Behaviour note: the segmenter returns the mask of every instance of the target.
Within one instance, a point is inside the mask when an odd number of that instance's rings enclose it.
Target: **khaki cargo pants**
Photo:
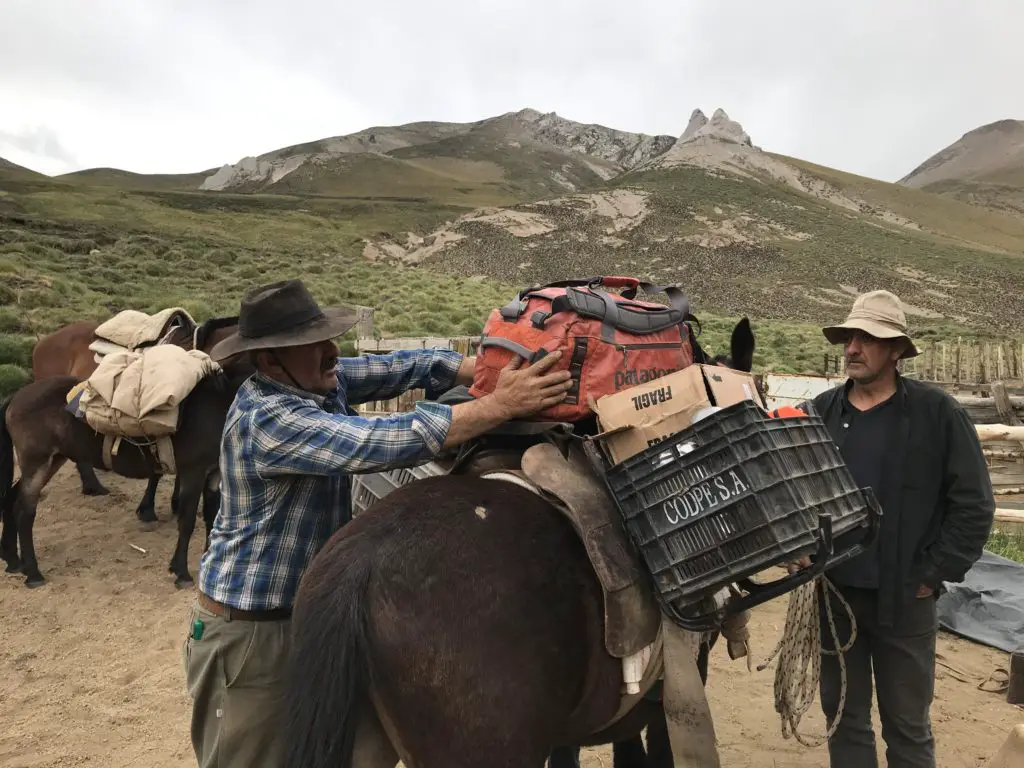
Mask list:
[[[289,637],[290,621],[255,621],[225,620],[193,602],[185,640],[182,647],[182,658],[189,694],[193,701],[191,737],[199,768],[279,768],[282,764],[280,737],[285,733],[278,706],[283,692],[285,654]]]

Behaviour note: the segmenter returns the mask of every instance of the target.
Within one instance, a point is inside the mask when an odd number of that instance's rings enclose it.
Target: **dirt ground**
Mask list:
[[[39,507],[36,535],[37,552],[47,585],[33,591],[24,588],[21,575],[0,575],[0,768],[79,766],[179,768],[195,765],[188,736],[189,706],[179,659],[191,593],[176,590],[166,569],[174,546],[175,529],[169,514],[170,481],[162,484],[157,503],[162,522],[156,531],[141,532],[133,513],[145,485],[103,473],[102,480],[113,492],[106,498],[82,497],[74,469],[66,466],[51,484]],[[939,642],[941,661],[955,668],[956,674],[939,665],[933,717],[941,768],[981,766],[995,753],[1012,726],[1024,721],[1022,709],[1007,704],[1002,695],[978,690],[976,685],[998,667],[1007,667],[1007,655],[942,633]],[[709,691],[724,767],[827,766],[825,748],[809,749],[781,737],[779,720],[773,708],[773,669],[748,673],[743,661],[731,662],[721,646],[713,654]],[[751,623],[756,663],[762,660],[779,639],[787,604],[784,597],[756,610]],[[585,768],[612,768],[609,748],[584,750]],[[821,734],[824,723],[816,704],[804,721],[803,733]],[[190,564],[194,575],[201,546],[201,535],[193,537]]]

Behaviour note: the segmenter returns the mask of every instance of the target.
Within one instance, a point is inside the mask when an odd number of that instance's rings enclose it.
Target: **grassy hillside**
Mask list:
[[[198,320],[236,312],[243,292],[261,283],[294,276],[305,278],[321,302],[343,301],[376,307],[376,329],[387,335],[478,334],[490,308],[503,304],[520,287],[518,283],[417,268],[371,263],[362,256],[364,240],[384,232],[427,231],[455,217],[464,209],[430,203],[189,192],[130,191],[48,181],[4,185],[0,218],[0,390],[25,382],[33,343],[41,335],[78,318],[103,319],[126,307],[151,312],[170,306],[185,306]],[[758,367],[814,367],[825,348],[816,325],[796,322],[756,322],[759,345]],[[739,313],[720,318],[709,306],[695,307],[704,325],[702,343],[710,349],[724,351]]]
[[[38,179],[42,179],[46,177],[36,172],[0,157],[0,192],[2,192],[4,182],[11,181]]]
[[[526,141],[500,141],[486,134],[468,133],[443,138],[433,142],[395,149],[388,154],[364,152],[315,156],[276,180],[251,180],[231,185],[231,193],[258,193],[401,199],[474,207],[482,205],[502,206],[602,184],[604,179],[595,169],[611,174],[611,164],[601,160],[559,151],[538,143]],[[325,142],[302,146],[312,152]],[[191,188],[196,189],[202,180],[199,176]]]
[[[993,174],[991,180],[966,182],[957,180],[940,180],[922,188],[929,193],[943,196],[979,207],[1011,214],[1024,215],[1024,168]]]
[[[453,137],[429,144],[397,150],[390,154],[395,158],[443,161],[447,158],[486,164],[501,169],[503,181],[523,199],[557,195],[569,190],[599,186],[605,181],[596,169],[600,169],[607,175],[613,172],[611,163],[582,155],[568,154],[536,142],[526,141],[501,141],[485,134],[469,134]]]
[[[960,139],[928,158],[901,180],[900,184],[921,189],[984,208],[1018,214],[1024,213],[1024,121],[1003,119],[981,126],[964,134]]]
[[[862,177],[789,157],[776,156],[793,165],[870,201],[877,207],[888,209],[920,225],[923,234],[930,235],[934,242],[965,245],[970,247],[1024,254],[1024,217],[1013,215],[1014,211],[991,211],[964,204],[953,197],[940,196],[932,189],[923,190]],[[1020,190],[1024,191],[1024,168],[1019,181]]]
[[[56,181],[94,186],[109,186],[126,189],[157,190],[195,190],[214,169],[192,174],[139,174],[112,168],[96,168],[68,173],[55,177]]]
[[[684,286],[700,306],[735,315],[755,308],[762,319],[819,323],[847,311],[854,292],[887,286],[907,301],[913,324],[931,334],[1004,335],[1019,333],[1024,302],[1024,219],[999,215],[925,193],[832,172],[822,174],[829,183],[865,201],[863,213],[803,193],[786,184],[708,173],[692,166],[671,169],[628,174],[609,183],[609,188],[635,196],[646,213],[632,222],[598,215],[585,203],[594,193],[514,206],[514,210],[532,219],[535,231],[527,236],[481,222],[460,223],[451,228],[463,238],[422,262],[453,274],[479,274],[521,284],[585,273],[627,273]],[[913,218],[915,229],[888,222],[893,218]]]
[[[272,194],[316,195],[347,198],[375,198],[471,207],[478,205],[508,205],[527,198],[522,190],[505,183],[503,169],[495,164],[478,161],[456,162],[411,162],[383,155],[353,154],[337,156],[330,160],[304,165],[275,183],[269,185],[252,183],[238,188],[237,192],[261,191]]]

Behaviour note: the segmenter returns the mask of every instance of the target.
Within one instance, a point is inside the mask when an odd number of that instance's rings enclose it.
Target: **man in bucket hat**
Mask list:
[[[530,415],[563,400],[571,384],[568,371],[548,372],[561,355],[557,352],[524,369],[512,362],[502,374],[493,393],[472,402],[450,406],[434,402],[420,402],[412,412],[381,418],[361,418],[350,406],[370,400],[389,399],[415,387],[436,393],[472,380],[475,360],[444,349],[401,351],[389,355],[341,358],[333,340],[356,325],[356,312],[348,308],[321,309],[299,279],[260,287],[242,300],[237,333],[219,343],[210,354],[216,360],[248,354],[257,372],[242,384],[226,417],[220,457],[221,503],[199,566],[198,588],[182,653],[189,693],[193,701],[191,739],[200,766],[279,766],[280,723],[277,708],[289,631],[291,605],[303,571],[326,540],[351,518],[349,474],[416,464],[515,417]]]
[[[876,691],[889,768],[935,768],[936,762],[929,713],[933,695],[937,625],[936,600],[946,582],[960,582],[982,553],[993,523],[994,501],[990,479],[975,428],[961,404],[935,385],[900,376],[897,361],[920,354],[910,337],[901,301],[889,291],[877,290],[858,296],[845,322],[822,329],[828,342],[843,345],[848,381],[810,401],[823,418],[858,486],[872,488],[883,510],[879,535],[873,549],[825,572],[828,580],[852,611],[856,621],[856,640],[844,653],[847,687],[841,721],[829,744],[831,768],[876,768],[875,742],[871,719],[873,680]],[[822,709],[831,725],[840,706],[840,661],[834,653],[822,655],[820,686]],[[842,646],[849,644],[851,629],[844,604],[825,583]],[[824,649],[835,651],[822,600],[821,627]]]
[[[893,293],[883,290],[875,290],[858,296],[845,322],[839,325],[824,327],[823,334],[831,344],[845,344],[857,332],[868,338],[883,342],[879,348],[891,353],[899,352],[895,359],[904,359],[917,356],[919,351],[909,336],[905,314],[900,300]]]

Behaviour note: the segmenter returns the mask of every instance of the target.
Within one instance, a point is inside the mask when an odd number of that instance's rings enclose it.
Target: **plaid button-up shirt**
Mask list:
[[[371,400],[392,398],[410,389],[442,390],[452,387],[463,358],[459,353],[441,349],[406,351],[338,360],[338,388],[326,398],[300,391],[257,374],[242,384],[227,415],[220,455],[221,499],[207,549],[199,563],[199,589],[214,600],[240,610],[263,610],[291,606],[303,571],[332,534],[352,518],[348,473],[374,471],[421,463],[439,453],[451,423],[451,406],[421,401],[412,412],[386,417],[359,417],[350,406]]]

